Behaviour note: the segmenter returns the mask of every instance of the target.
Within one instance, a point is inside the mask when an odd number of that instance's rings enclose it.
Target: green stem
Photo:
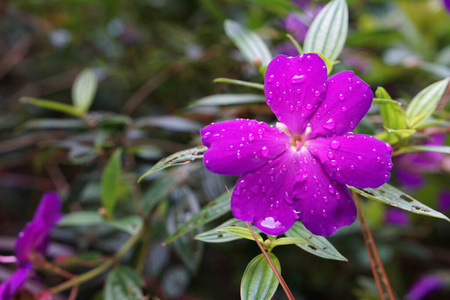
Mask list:
[[[217,83],[226,83],[244,86],[253,88],[261,90],[264,90],[264,85],[259,83],[248,82],[244,81],[226,78],[217,78],[212,82]]]
[[[76,286],[98,276],[108,269],[117,261],[127,253],[134,245],[139,239],[142,235],[144,231],[143,227],[139,232],[129,238],[127,242],[123,245],[115,255],[109,259],[105,261],[97,267],[81,275],[75,277],[57,286],[50,289],[50,291],[54,294],[58,293],[74,286]]]
[[[294,45],[299,53],[300,56],[303,52],[302,48],[299,43],[295,40],[291,34],[288,34],[286,35],[289,39]]]
[[[142,237],[142,244],[136,266],[136,271],[139,275],[143,270],[144,266],[150,246],[151,242],[151,238],[150,227],[145,221],[144,225],[144,229]]]

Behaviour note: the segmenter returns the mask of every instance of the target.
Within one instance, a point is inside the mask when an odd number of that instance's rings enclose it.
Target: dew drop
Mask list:
[[[239,146],[240,148],[244,148],[244,144],[241,143]]]
[[[296,177],[296,181],[299,182],[303,182],[307,180],[308,176],[308,174],[306,173],[302,174],[304,175],[300,175]]]
[[[322,215],[325,219],[327,216],[326,212],[327,211],[323,210]]]
[[[332,160],[331,159],[330,164],[335,167],[336,165],[337,167],[337,163],[338,164],[336,160]]]
[[[329,159],[335,158],[334,157],[334,156],[333,152],[329,151],[331,152],[327,152],[329,153],[327,155]]]
[[[309,55],[307,55],[307,60],[310,61],[312,60],[312,57]]]
[[[211,134],[211,132],[207,132],[203,135],[203,139],[205,139],[205,140],[209,138]]]
[[[341,143],[339,142],[340,141],[334,140],[330,142],[330,147],[335,150],[339,149],[341,145]]]
[[[361,161],[363,160],[361,156],[358,156],[358,160]]]
[[[352,170],[356,169],[355,168],[354,165],[351,165],[350,168]]]
[[[330,203],[329,202],[329,199],[325,196],[323,199],[326,204]]]
[[[269,148],[268,150],[267,146],[263,146],[261,150],[261,154],[263,157],[267,157],[269,153]]]
[[[293,202],[289,196],[288,195],[286,191],[286,194],[284,196],[284,200],[289,204],[293,204]]]
[[[314,215],[314,210],[311,210],[310,214],[311,212],[311,215]]]
[[[343,101],[345,99],[343,94],[341,94],[338,96],[339,100]]]
[[[314,94],[316,97],[319,97],[320,95],[321,94],[319,90],[316,90]]]
[[[271,99],[273,98],[273,92],[269,92],[268,94],[268,98]]]
[[[393,165],[392,163],[388,163],[388,168],[389,170],[392,169]]]
[[[241,159],[240,149],[239,151],[238,149],[236,156],[237,159]]]
[[[341,110],[342,112],[346,112],[347,110],[347,108],[346,107],[342,107]]]
[[[248,139],[250,142],[254,140],[254,137],[251,132],[248,137]]]
[[[308,110],[311,110],[313,107],[314,106],[310,103],[309,102],[306,106],[307,111]]]
[[[330,184],[328,187],[328,191],[330,194],[334,194],[335,191],[332,185]]]
[[[337,193],[336,191],[335,196],[338,201],[341,197],[340,193],[338,192]]]
[[[276,82],[275,86],[278,88],[279,86],[280,88],[280,82]]]
[[[262,190],[262,193],[265,193],[266,192],[266,188],[263,186],[261,190]]]
[[[381,161],[381,157],[378,156],[377,158],[377,162],[380,162]]]
[[[348,77],[347,81],[350,82],[352,82],[352,78],[350,77]]]
[[[291,80],[292,85],[293,84],[297,84],[302,83],[306,81],[306,76],[304,75],[294,75]]]
[[[304,60],[304,54],[301,55],[297,57],[300,62]]]
[[[297,89],[296,92],[298,94],[300,94],[301,93],[301,89]]]
[[[269,84],[270,83],[274,81],[274,75],[273,74],[271,75],[270,76],[268,80]]]
[[[387,150],[390,151],[392,150],[392,146],[390,144],[386,143],[385,145]]]
[[[326,129],[330,130],[334,129],[336,124],[334,119],[331,118],[325,122],[322,126]]]

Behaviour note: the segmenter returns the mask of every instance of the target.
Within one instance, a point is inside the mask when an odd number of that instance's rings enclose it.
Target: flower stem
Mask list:
[[[139,232],[129,238],[127,242],[122,246],[114,256],[108,259],[101,264],[97,268],[92,269],[85,273],[75,277],[57,286],[50,289],[50,291],[54,294],[58,293],[74,286],[80,285],[80,284],[85,282],[101,274],[108,269],[129,251],[139,239],[142,235],[144,230],[142,227]]]
[[[391,300],[395,300],[395,298],[386,273],[384,267],[380,258],[372,235],[369,227],[367,223],[362,210],[361,203],[357,194],[352,190],[351,192],[358,210],[358,216],[360,223],[361,230],[364,238],[364,241],[368,255],[373,275],[380,295],[380,299],[384,300],[388,299]]]
[[[264,248],[257,238],[250,226],[249,223],[245,222],[254,239],[259,247],[265,258],[269,264],[275,274],[277,278],[284,290],[289,300],[295,300],[289,288],[281,275],[266,252]]]

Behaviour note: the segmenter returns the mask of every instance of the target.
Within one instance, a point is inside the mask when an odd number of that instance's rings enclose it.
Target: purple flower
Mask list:
[[[393,207],[388,207],[385,213],[384,218],[385,222],[391,224],[401,226],[406,226],[408,225],[410,221],[409,216],[407,212],[401,209]]]
[[[240,119],[212,124],[201,130],[203,144],[208,147],[204,157],[205,166],[214,173],[230,175],[242,175],[235,187],[231,200],[231,208],[235,217],[246,222],[251,222],[266,234],[277,235],[286,232],[298,218],[314,234],[328,236],[343,226],[352,224],[356,217],[356,207],[345,184],[360,187],[378,187],[389,180],[391,166],[391,146],[370,136],[350,133],[370,108],[373,97],[370,87],[352,72],[345,71],[328,78],[325,64],[317,54],[304,54],[296,57],[278,56],[272,60],[266,71],[264,87],[267,103],[280,121],[275,128],[261,121]]]
[[[405,298],[408,300],[418,300],[422,299],[429,294],[435,291],[442,289],[444,285],[443,280],[439,277],[435,275],[425,275],[417,280],[413,285],[407,294]]]
[[[396,158],[396,165],[395,172],[398,178],[400,184],[411,189],[418,188],[424,184],[425,179],[422,173],[431,172],[438,172],[441,163],[445,156],[445,153],[433,152],[416,152],[404,154]],[[423,145],[443,145],[445,141],[445,134],[432,134],[429,140],[424,141]]]
[[[438,209],[443,212],[446,212],[450,211],[450,190],[444,190],[439,193],[438,200]]]
[[[44,254],[49,244],[49,233],[62,216],[61,211],[62,202],[56,193],[45,193],[42,198],[40,203],[36,211],[32,221],[27,224],[16,240],[16,255],[18,267],[11,277],[0,285],[0,299],[10,299],[18,288],[25,282],[27,277],[33,266],[33,257],[35,253]]]
[[[449,13],[450,11],[450,0],[443,0],[443,3],[445,8]]]

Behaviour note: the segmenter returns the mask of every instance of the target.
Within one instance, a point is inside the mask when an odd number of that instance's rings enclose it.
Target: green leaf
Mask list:
[[[450,154],[450,146],[439,146],[419,145],[413,145],[415,146],[411,146],[400,148],[400,151],[404,153],[411,152],[436,152]]]
[[[371,188],[367,188],[363,189],[352,187],[348,187],[357,193],[369,199],[376,200],[390,205],[396,207],[415,213],[443,219],[450,221],[450,219],[441,213],[432,209],[425,205],[408,195],[388,184],[384,184],[384,185],[380,187],[375,189]]]
[[[406,111],[406,115],[408,119],[408,123],[409,127],[414,129],[420,127],[425,120],[434,112],[446,89],[450,78],[445,79],[437,82],[427,87],[421,91],[413,98]]]
[[[376,135],[375,137],[392,145],[399,143],[404,144],[406,143],[410,136],[416,132],[416,130],[412,129],[403,129],[393,130],[386,128],[385,127],[386,131]]]
[[[169,194],[171,190],[173,190],[180,183],[186,178],[178,175],[173,172],[169,172],[171,173],[167,174],[162,178],[154,182],[150,189],[149,189],[144,193],[142,198],[143,204],[143,208],[144,214],[147,214]]]
[[[200,99],[196,101],[189,105],[189,107],[202,106],[215,106],[236,105],[240,105],[254,103],[265,103],[266,99],[263,95],[255,94],[218,94],[216,95],[208,96]]]
[[[118,188],[120,180],[121,166],[121,162],[122,150],[118,148],[112,155],[107,164],[103,172],[101,180],[101,197],[102,205],[106,208],[108,212],[112,215],[117,201],[118,192]]]
[[[348,260],[338,252],[334,247],[326,238],[321,236],[317,236],[308,231],[305,227],[301,222],[296,222],[289,231],[284,234],[288,237],[294,237],[305,240],[306,244],[295,244],[299,247],[308,252],[323,258],[344,261]]]
[[[309,242],[302,238],[294,237],[281,237],[283,238],[278,238],[272,242],[271,247],[273,248],[277,246],[283,245],[300,244],[309,244]]]
[[[193,230],[194,229],[204,225],[211,221],[216,219],[230,211],[230,197],[228,193],[224,193],[204,207],[188,221],[181,226],[170,236],[166,239],[165,243],[168,244],[172,242],[181,236]],[[229,191],[232,193],[232,190]]]
[[[104,223],[105,221],[102,216],[99,215],[98,212],[94,211],[79,211],[81,212],[76,212],[64,215],[63,219],[62,220],[58,222],[58,226],[83,226],[98,225]]]
[[[132,215],[134,216],[129,216],[119,219],[113,221],[107,222],[107,224],[113,227],[133,235],[140,231],[144,223],[143,222],[142,217],[141,217],[137,215]]]
[[[204,153],[207,149],[207,147],[202,146],[200,147],[196,147],[181,151],[175,153],[161,160],[157,163],[149,170],[138,179],[138,183],[144,178],[152,174],[164,169],[172,166],[176,166],[188,163],[193,161],[197,159],[202,159]]]
[[[144,283],[142,278],[131,268],[125,265],[120,265],[109,273],[106,280],[104,295],[104,300],[120,300],[124,299],[133,300],[141,300],[145,297],[142,292],[141,287]]]
[[[226,78],[217,78],[212,82],[217,83],[227,83],[232,84],[249,87],[261,90],[264,90],[264,85],[260,83],[256,83],[238,80]]]
[[[224,25],[225,33],[233,42],[250,64],[255,66],[259,60],[263,66],[266,66],[271,62],[272,56],[268,48],[260,36],[253,32],[249,30],[237,22],[232,20],[225,20]]]
[[[381,98],[373,98],[372,104],[396,104],[401,106],[401,103],[397,101],[391,99]]]
[[[348,29],[348,8],[345,0],[333,0],[326,5],[315,18],[310,27],[306,35],[303,47],[304,52],[308,53],[311,52],[318,52],[324,55],[332,61],[335,61],[340,54],[346,41]]]
[[[92,104],[97,87],[97,79],[93,70],[91,69],[85,69],[76,78],[72,88],[72,100],[74,105],[77,109],[79,111],[83,114],[87,112]]]
[[[195,239],[199,240],[203,242],[214,243],[219,243],[228,242],[240,239],[242,238],[231,233],[225,232],[219,232],[219,230],[223,228],[232,226],[241,227],[246,227],[245,223],[239,220],[233,218],[220,225],[213,229],[204,232],[195,236]],[[255,233],[259,233],[260,231],[257,227],[251,226]]]
[[[72,115],[78,117],[80,117],[84,114],[75,107],[67,104],[66,104],[53,101],[29,97],[24,97],[20,99],[21,102],[30,104],[47,109],[64,113]]]
[[[396,130],[399,129],[406,129],[406,117],[405,112],[398,102],[390,100],[392,101],[390,102],[379,103],[380,108],[380,112],[383,120],[383,125],[388,128]],[[375,93],[376,97],[389,100],[392,98],[390,96],[384,88],[378,87]]]
[[[331,72],[333,68],[333,63],[324,55],[318,52],[317,53],[324,62],[326,66],[327,70],[327,74],[328,76]]]
[[[254,241],[254,239],[250,231],[246,228],[233,226],[229,226],[229,227],[222,228],[217,230],[217,231],[222,232],[233,234],[240,237]],[[260,243],[263,243],[264,242],[261,236],[257,233],[255,233],[256,238],[258,239]]]
[[[241,283],[240,294],[242,300],[258,300],[271,299],[277,290],[279,283],[277,277],[262,253],[250,261],[246,268]],[[273,253],[269,253],[268,255],[279,272],[281,271],[280,263],[277,258]]]

